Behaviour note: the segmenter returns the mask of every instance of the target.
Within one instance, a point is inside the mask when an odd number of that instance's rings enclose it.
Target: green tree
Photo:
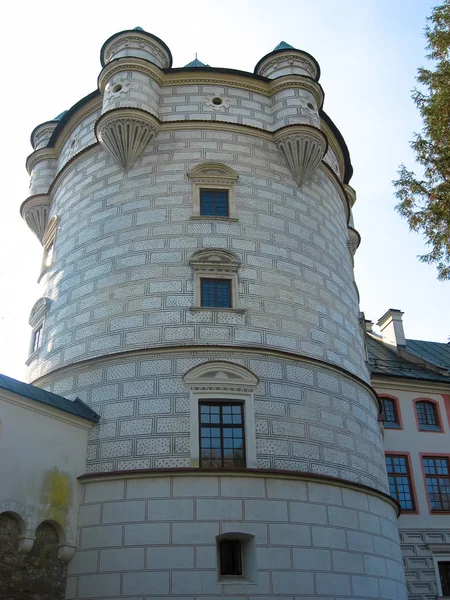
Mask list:
[[[403,165],[398,169],[399,179],[393,182],[396,189],[396,195],[400,202],[395,208],[407,221],[411,230],[423,233],[426,244],[431,247],[431,251],[419,257],[422,262],[437,264],[438,278],[442,280],[450,280],[450,0],[446,0],[443,4],[433,9],[425,31],[427,42],[428,58],[433,61],[431,69],[419,68],[417,80],[421,87],[413,90],[412,97],[420,112],[423,122],[422,132],[415,135],[411,145],[418,163],[423,166],[423,178],[417,178],[414,172],[410,171]]]

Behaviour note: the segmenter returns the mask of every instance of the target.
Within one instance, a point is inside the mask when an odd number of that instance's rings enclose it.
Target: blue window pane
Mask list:
[[[201,303],[203,307],[208,307],[231,308],[231,284],[230,280],[212,279],[201,279]]]
[[[211,216],[228,217],[228,190],[200,190],[200,214],[204,216]]]

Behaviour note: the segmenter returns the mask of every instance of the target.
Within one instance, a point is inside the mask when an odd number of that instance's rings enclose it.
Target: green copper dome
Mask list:
[[[287,43],[283,41],[281,41],[274,49],[273,51],[281,50],[286,49],[294,49],[294,47]]]
[[[184,66],[183,68],[198,67],[206,67],[207,65],[197,59],[197,56],[194,60]]]

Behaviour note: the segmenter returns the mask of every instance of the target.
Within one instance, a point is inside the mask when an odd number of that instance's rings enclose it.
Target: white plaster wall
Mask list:
[[[86,482],[84,500],[80,513],[79,549],[69,565],[66,598],[82,600],[89,598],[158,598],[162,596],[193,598],[245,597],[305,598],[376,598],[380,600],[405,600],[404,574],[399,546],[395,510],[389,502],[364,491],[293,478],[204,474],[199,475],[185,474]],[[248,533],[255,536],[257,577],[254,584],[220,584],[217,580],[215,537],[224,532]]]
[[[84,473],[88,432],[92,424],[62,412],[56,409],[46,408],[31,400],[0,390],[0,512],[11,511],[20,515],[25,521],[27,528],[27,535],[34,536],[37,527],[44,519],[58,522],[65,531],[67,545],[75,543],[78,512],[81,494],[81,487],[76,478]]]
[[[386,453],[393,452],[409,454],[418,513],[414,515],[403,511],[398,520],[402,552],[403,552],[409,596],[421,600],[426,600],[437,595],[436,575],[433,563],[433,554],[428,545],[448,547],[450,543],[449,514],[430,513],[427,497],[426,483],[423,471],[421,454],[439,454],[447,457],[449,453],[448,437],[450,432],[448,415],[443,394],[429,392],[432,386],[425,384],[422,389],[417,385],[415,390],[400,390],[398,384],[392,388],[388,386],[375,386],[379,396],[384,394],[398,398],[403,429],[384,429],[384,447]],[[439,407],[443,433],[428,431],[418,431],[415,415],[414,399],[428,398],[437,402]]]

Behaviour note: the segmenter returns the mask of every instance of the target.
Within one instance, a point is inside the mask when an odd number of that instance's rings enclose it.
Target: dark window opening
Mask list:
[[[399,420],[397,412],[396,402],[392,399],[384,397],[382,398],[383,406],[383,423],[386,428],[400,428]]]
[[[444,561],[438,561],[438,565],[440,580],[442,591],[442,596],[450,596],[450,562]]]
[[[419,425],[419,429],[424,430],[440,430],[440,428],[437,417],[437,413],[435,404],[431,402],[416,402],[416,409],[417,417]]]
[[[444,457],[423,457],[423,463],[426,480],[427,490],[430,506],[433,512],[450,512],[450,476],[448,459]]]
[[[227,279],[207,279],[201,278],[201,307],[208,307],[231,308],[231,280]]]
[[[205,216],[212,216],[227,217],[229,216],[228,197],[228,190],[200,190],[200,215]]]
[[[412,492],[411,478],[410,476],[407,456],[385,455],[390,493],[392,497],[398,501],[404,511],[409,511],[415,510],[414,500]]]
[[[204,468],[222,468],[229,469],[245,467],[245,451],[243,405],[239,403],[226,403],[202,402],[199,406],[200,428],[200,466]]]
[[[32,352],[35,352],[41,345],[42,340],[43,326],[41,325],[33,332],[32,347]]]
[[[220,575],[227,576],[242,576],[242,555],[241,542],[238,540],[224,540],[219,543],[220,563]]]

